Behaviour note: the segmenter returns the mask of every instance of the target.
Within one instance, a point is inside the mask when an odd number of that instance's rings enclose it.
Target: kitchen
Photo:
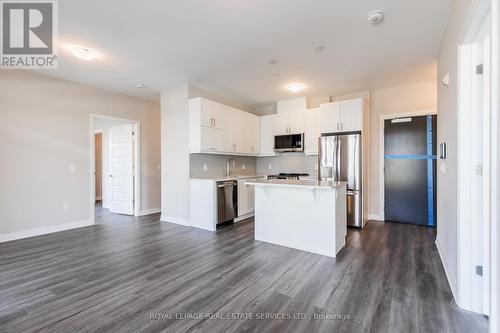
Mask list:
[[[368,101],[362,97],[355,97],[338,100],[330,98],[319,103],[303,97],[276,102],[276,114],[259,116],[201,97],[189,99],[190,196],[190,226],[213,231],[226,225],[255,217],[256,239],[334,257],[344,245],[347,225],[362,228],[366,220],[365,208],[366,193],[361,190],[367,178],[363,177],[368,163],[364,159],[367,149],[363,126],[368,123]],[[312,221],[321,221],[321,226],[310,228],[300,220],[300,214],[283,214],[272,216],[272,212],[284,211],[292,203],[300,211],[311,214]],[[319,245],[322,234],[330,235]],[[288,202],[281,200],[287,194],[291,195]],[[272,209],[263,207],[265,203],[276,206]],[[270,228],[272,221],[277,222],[272,231]],[[297,241],[296,234],[302,234],[301,241]],[[269,231],[263,232],[261,226],[266,226]],[[278,224],[286,223],[288,227],[284,228]],[[320,201],[322,210],[317,209]],[[260,196],[267,196],[265,201]],[[276,195],[268,196],[276,191]]]

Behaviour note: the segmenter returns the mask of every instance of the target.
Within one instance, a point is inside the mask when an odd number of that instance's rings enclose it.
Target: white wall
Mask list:
[[[370,180],[369,211],[369,215],[380,219],[383,215],[382,204],[380,201],[380,159],[381,153],[380,140],[381,136],[380,121],[381,115],[412,112],[437,108],[437,85],[436,81],[431,81],[412,85],[400,86],[386,89],[374,90],[371,93],[370,130],[370,172],[369,176]]]
[[[450,86],[446,88],[440,84],[438,88],[438,130],[437,137],[438,143],[446,141],[448,152],[446,160],[437,162],[440,164],[444,163],[446,169],[445,173],[438,172],[437,183],[437,243],[441,256],[452,290],[456,296],[457,270],[457,188],[457,78],[457,45],[463,41],[468,27],[479,1],[475,0],[456,0],[453,4],[452,10],[441,48],[438,60],[438,81],[448,72],[450,75]]]
[[[187,84],[161,93],[161,143],[162,177],[161,187],[162,197],[162,213],[161,220],[175,223],[189,225],[189,179],[190,175],[189,146],[188,125],[189,107],[188,103],[189,97],[189,87]]]
[[[0,171],[0,239],[8,239],[14,233],[28,233],[34,229],[52,228],[64,224],[88,221],[90,216],[90,153],[90,125],[89,114],[94,113],[140,121],[142,130],[141,161],[141,210],[160,207],[160,173],[155,169],[160,160],[160,109],[159,104],[36,74],[26,71],[4,70],[0,73],[0,148],[3,160]],[[76,172],[70,172],[69,168],[70,164],[76,164]],[[69,210],[63,210],[63,205],[66,201],[69,205]]]

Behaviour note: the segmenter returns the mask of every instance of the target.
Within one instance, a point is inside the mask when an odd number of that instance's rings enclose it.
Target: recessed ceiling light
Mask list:
[[[95,59],[97,57],[97,53],[93,50],[88,48],[75,46],[71,48],[71,51],[74,56],[80,59],[87,61]]]
[[[138,88],[145,88],[145,85],[144,85],[140,83],[136,83],[135,86]]]
[[[325,47],[323,46],[318,46],[314,48],[315,53],[316,52],[320,52],[324,51]]]
[[[296,93],[304,89],[306,87],[301,83],[297,82],[295,83],[289,84],[287,87],[288,90],[292,92]]]
[[[268,61],[268,64],[273,65],[274,65],[278,62],[277,59],[270,59],[272,60]]]
[[[373,25],[377,25],[383,23],[384,19],[384,14],[382,10],[374,10],[368,14],[368,19],[369,23]]]

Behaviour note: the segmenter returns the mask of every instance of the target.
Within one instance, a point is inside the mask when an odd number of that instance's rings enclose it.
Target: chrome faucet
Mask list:
[[[226,177],[227,177],[231,176],[231,172],[232,172],[231,168],[231,164],[235,162],[234,161],[233,159],[228,159],[226,163]]]

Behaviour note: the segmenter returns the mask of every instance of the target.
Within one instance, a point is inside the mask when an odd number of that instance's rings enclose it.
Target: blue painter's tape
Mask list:
[[[431,154],[427,155],[384,155],[384,158],[387,159],[407,159],[426,160],[432,160],[437,159],[437,155],[432,155],[432,151],[431,149]],[[431,148],[432,146],[432,141],[431,143]]]
[[[428,158],[427,163],[427,172],[428,204],[428,226],[434,226],[434,191],[433,187],[434,183],[433,172],[433,160]],[[432,116],[427,116],[427,155],[433,155],[433,139]]]

